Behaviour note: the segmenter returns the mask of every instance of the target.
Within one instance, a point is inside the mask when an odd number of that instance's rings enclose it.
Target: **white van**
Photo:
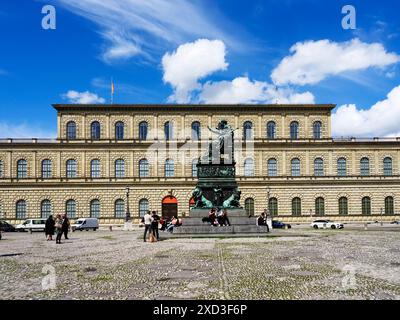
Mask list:
[[[99,228],[98,218],[80,218],[76,220],[74,224],[71,225],[72,232],[73,231],[78,230],[83,231],[81,230],[85,230],[87,231],[91,229],[95,231]]]
[[[46,219],[29,219],[20,224],[19,224],[14,228],[18,231],[23,231],[27,230],[31,232],[34,231],[44,231],[45,229],[45,227]]]

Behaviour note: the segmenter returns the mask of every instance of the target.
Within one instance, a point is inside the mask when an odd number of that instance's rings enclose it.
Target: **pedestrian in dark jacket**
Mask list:
[[[65,239],[69,239],[68,236],[68,232],[70,227],[70,223],[68,218],[66,214],[63,215],[62,226],[62,232],[64,235]]]
[[[63,219],[62,219],[60,214],[59,213],[56,217],[55,222],[56,234],[57,232],[56,239],[56,244],[61,244],[62,230],[62,225]]]
[[[153,235],[155,236],[158,241],[159,239],[159,224],[160,218],[157,213],[156,211],[152,211],[152,223],[151,223]]]
[[[46,221],[45,226],[45,233],[47,240],[48,241],[52,241],[52,236],[54,235],[55,229],[55,220],[54,220],[52,215],[50,215]]]

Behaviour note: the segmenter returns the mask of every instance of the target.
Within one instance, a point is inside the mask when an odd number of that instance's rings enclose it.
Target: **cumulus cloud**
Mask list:
[[[332,130],[334,136],[356,136],[361,137],[384,136],[399,136],[400,108],[400,86],[393,88],[384,100],[378,102],[368,109],[363,110],[358,108],[355,104],[349,104],[340,106],[332,115]]]
[[[171,53],[167,52],[162,59],[162,65],[164,73],[163,78],[164,82],[171,84],[174,89],[174,93],[168,100],[175,101],[179,103],[184,103],[190,101],[190,92],[200,88],[199,80],[217,71],[227,69],[228,64],[225,60],[226,50],[225,45],[222,41],[218,40],[199,39],[197,41],[180,45],[176,51]]]
[[[266,82],[257,81],[253,81],[246,77],[238,77],[230,81],[208,82],[204,84],[199,95],[199,99],[201,103],[213,103],[218,104],[229,103],[233,104],[272,103],[278,103],[287,104],[291,103],[298,104],[310,104],[315,102],[313,94],[309,92],[297,93],[289,88],[278,88],[273,85]]]
[[[278,85],[291,84],[300,85],[315,84],[328,77],[333,75],[337,75],[349,71],[355,71],[362,70],[373,67],[380,68],[384,68],[400,61],[400,56],[394,53],[387,52],[381,43],[367,43],[361,42],[358,38],[353,40],[340,43],[326,40],[299,42],[292,46],[290,50],[292,55],[285,57],[273,71],[271,77],[274,83]]]
[[[77,104],[100,104],[105,103],[105,99],[101,97],[94,93],[88,92],[90,91],[80,92],[72,90],[71,90],[66,93],[61,95],[63,99],[67,99],[70,103]]]
[[[56,138],[57,134],[55,128],[53,131],[48,129],[49,128],[44,129],[39,125],[24,123],[26,122],[20,123],[9,123],[4,121],[0,123],[0,138]]]

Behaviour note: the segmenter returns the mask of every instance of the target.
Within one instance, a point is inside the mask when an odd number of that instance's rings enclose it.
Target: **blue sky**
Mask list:
[[[294,103],[298,102],[333,103],[339,105],[333,117],[335,135],[378,136],[400,135],[398,125],[400,118],[400,23],[399,19],[400,5],[397,1],[379,1],[255,0],[251,1],[205,0],[190,1],[182,0],[56,0],[52,1],[14,0],[2,0],[0,6],[0,137],[54,136],[56,129],[56,115],[51,103],[86,102],[110,102],[110,77],[115,78],[115,103],[205,103],[222,102],[245,103]],[[45,30],[41,28],[42,6],[52,4],[56,9],[56,30]],[[356,30],[342,29],[342,7],[350,3],[356,10]]]

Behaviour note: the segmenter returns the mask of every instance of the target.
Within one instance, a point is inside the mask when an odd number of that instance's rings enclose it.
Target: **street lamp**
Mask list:
[[[127,202],[126,211],[126,215],[125,222],[130,222],[131,220],[129,204],[129,196],[130,188],[128,187],[126,187],[126,194]]]
[[[380,209],[381,219],[381,226],[383,226],[383,208]]]
[[[267,207],[266,205],[267,214],[265,218],[266,220],[266,222],[270,231],[272,231],[272,214],[271,217],[271,226],[268,225],[268,222],[270,214],[270,207],[269,209],[270,201],[270,188],[268,185],[267,190]]]

